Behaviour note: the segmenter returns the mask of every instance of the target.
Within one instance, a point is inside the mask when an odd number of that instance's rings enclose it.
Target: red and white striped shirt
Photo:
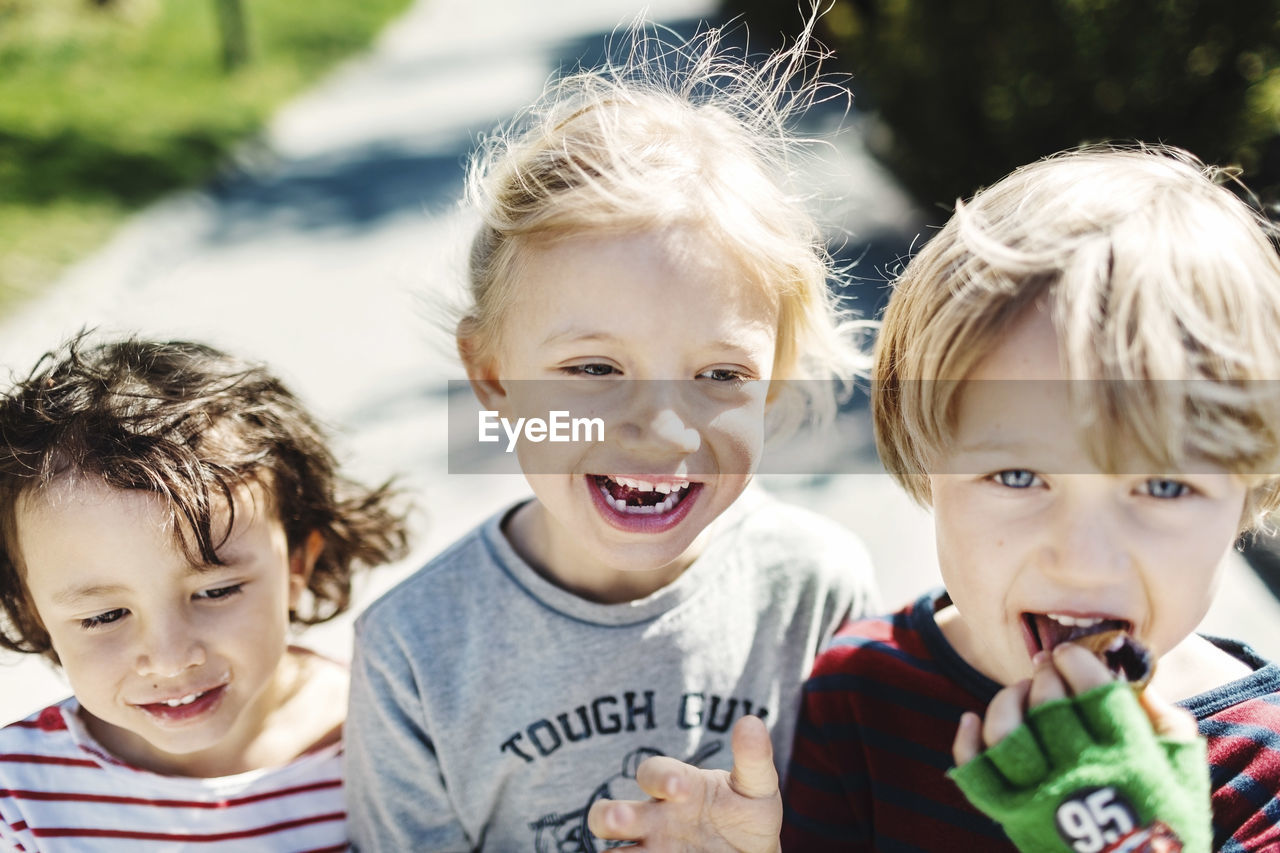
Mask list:
[[[0,730],[0,849],[8,853],[57,853],[92,850],[107,853],[147,853],[187,851],[206,853],[316,853],[347,850],[346,816],[342,785],[340,743],[304,756],[287,765],[218,778],[168,777],[128,765],[110,755],[91,737],[78,717],[79,703],[71,698]]]

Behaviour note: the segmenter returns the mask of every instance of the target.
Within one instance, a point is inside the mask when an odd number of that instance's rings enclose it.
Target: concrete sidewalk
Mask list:
[[[39,355],[84,326],[156,336],[197,338],[270,363],[319,414],[339,431],[341,451],[354,474],[374,481],[397,473],[419,499],[414,555],[368,578],[357,598],[358,609],[481,519],[527,491],[519,477],[448,476],[446,460],[447,381],[463,377],[452,356],[452,339],[436,327],[441,297],[459,284],[470,225],[456,207],[465,156],[477,137],[534,97],[552,71],[600,55],[606,36],[640,11],[634,0],[551,2],[423,0],[387,31],[370,55],[348,65],[282,111],[263,140],[244,149],[235,166],[210,187],[168,199],[131,220],[107,247],[69,272],[44,298],[0,324],[0,372],[25,372]],[[930,520],[883,475],[775,476],[760,478],[779,495],[829,514],[862,534],[877,564],[886,605],[898,606],[937,581]],[[868,312],[882,295],[883,265],[905,251],[921,229],[911,203],[862,149],[855,118],[813,165],[813,186],[828,198],[834,236],[868,279],[861,302]],[[1208,627],[1252,641],[1265,653],[1280,658],[1276,601],[1236,558]],[[65,695],[65,685],[38,660],[0,664],[0,724]],[[684,33],[715,10],[711,0],[648,0],[649,16]],[[350,640],[351,614],[306,633],[307,642],[345,658]],[[824,452],[869,455],[865,428]]]

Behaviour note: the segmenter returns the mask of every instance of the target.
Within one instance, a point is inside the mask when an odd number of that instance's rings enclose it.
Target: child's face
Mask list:
[[[546,516],[528,547],[562,581],[608,598],[608,580],[620,571],[680,570],[693,559],[692,547],[700,532],[739,496],[757,465],[763,442],[765,404],[775,351],[777,312],[720,248],[692,230],[576,238],[530,252],[515,284],[517,296],[502,332],[495,378],[506,383],[492,405],[506,417],[547,416],[548,407],[604,419],[604,441],[560,445],[520,443],[520,462]],[[559,380],[553,383],[509,380]]]
[[[953,449],[935,465],[930,479],[940,566],[961,623],[947,633],[970,663],[1005,685],[1032,675],[1031,656],[1082,631],[1101,630],[1107,623],[1092,626],[1092,620],[1115,620],[1160,656],[1170,651],[1195,629],[1212,600],[1221,559],[1234,541],[1246,496],[1246,486],[1226,472],[1204,466],[1187,475],[1110,474],[1101,472],[1087,453],[1069,404],[1054,329],[1047,315],[1034,307],[1015,324],[1002,344],[977,365],[961,393]]]
[[[28,590],[92,732],[110,751],[141,767],[173,773],[231,758],[260,734],[273,703],[286,647],[291,599],[305,585],[303,559],[290,560],[283,529],[262,489],[254,485],[238,492],[234,528],[219,552],[224,567],[194,568],[174,542],[166,503],[153,493],[115,489],[83,477],[21,500],[17,514],[17,534]]]

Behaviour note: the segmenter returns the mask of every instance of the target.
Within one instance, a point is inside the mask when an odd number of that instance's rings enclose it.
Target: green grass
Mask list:
[[[41,289],[65,266],[102,242],[124,216],[169,191],[208,179],[234,143],[256,132],[275,108],[342,58],[366,46],[389,19],[409,5],[410,0],[244,0],[251,50],[250,63],[231,73],[223,71],[214,0],[118,0],[103,10],[84,0],[0,0],[0,312]]]

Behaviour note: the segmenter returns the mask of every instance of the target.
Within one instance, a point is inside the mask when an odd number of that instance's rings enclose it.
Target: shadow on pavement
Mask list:
[[[232,243],[252,237],[266,227],[286,226],[293,230],[330,229],[356,231],[376,227],[386,218],[419,211],[457,197],[462,188],[462,163],[468,146],[461,139],[455,148],[441,153],[424,153],[387,146],[370,146],[352,155],[319,157],[273,171],[268,179],[242,173],[221,176],[208,190],[220,207],[216,225],[204,238],[211,243]]]

